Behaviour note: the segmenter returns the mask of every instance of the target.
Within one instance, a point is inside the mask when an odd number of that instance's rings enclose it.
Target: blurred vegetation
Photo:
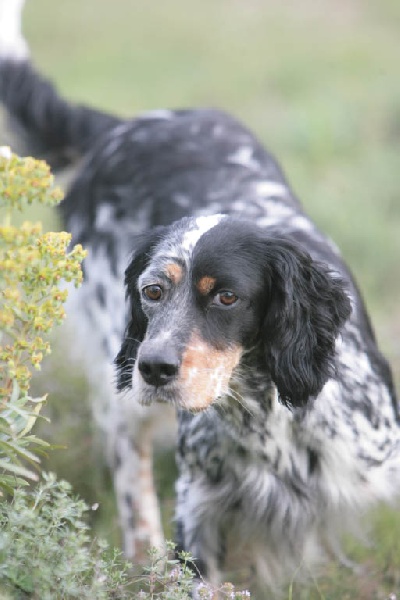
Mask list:
[[[82,500],[74,496],[70,484],[64,481],[57,481],[54,475],[43,473],[39,484],[33,489],[16,488],[12,502],[0,502],[0,596],[2,600],[184,600],[191,600],[195,574],[191,566],[192,557],[187,553],[180,553],[179,560],[174,556],[175,548],[174,543],[168,543],[165,552],[151,549],[148,564],[137,576],[123,558],[120,551],[110,548],[106,542],[91,538],[86,516],[90,509]],[[225,582],[218,589],[220,600],[244,600],[250,598],[249,592],[238,590],[231,584]],[[198,599],[211,600],[217,591],[202,581],[198,587]]]
[[[3,498],[0,507],[0,593],[2,598],[39,598],[43,600],[57,598],[95,598],[125,597],[118,589],[126,587],[127,575],[117,563],[117,553],[111,559],[106,555],[107,545],[91,542],[87,525],[81,520],[86,508],[84,501],[74,501],[69,483],[57,483],[54,476],[40,476],[39,456],[50,445],[31,433],[46,397],[35,398],[29,394],[33,369],[40,370],[44,355],[50,354],[50,345],[46,335],[56,325],[60,325],[65,316],[64,305],[68,291],[60,289],[60,281],[74,282],[77,287],[82,280],[81,262],[85,254],[80,245],[68,250],[72,235],[64,232],[43,233],[40,224],[25,222],[19,227],[12,224],[15,210],[23,211],[26,206],[35,203],[54,206],[62,199],[61,190],[53,187],[53,178],[46,163],[31,158],[21,159],[11,153],[8,147],[0,147],[0,206],[3,216],[0,228],[0,487]],[[37,488],[23,489],[29,480],[40,481]]]
[[[373,318],[382,347],[393,365],[398,389],[400,382],[400,60],[400,3],[396,0],[289,0],[283,3],[278,0],[172,0],[162,3],[150,3],[146,0],[71,0],[59,4],[49,0],[27,0],[24,29],[32,49],[33,58],[41,71],[51,77],[68,98],[128,116],[158,107],[217,106],[229,110],[250,126],[281,162],[295,192],[318,224],[335,239],[357,276]],[[45,382],[37,387],[51,392],[52,430],[45,429],[48,439],[68,447],[52,455],[51,464],[91,502],[101,502],[95,526],[115,542],[119,535],[107,469],[99,468],[101,451],[91,424],[90,410],[83,400],[86,383],[77,369],[62,369],[65,353],[60,347],[61,359],[44,370]],[[390,592],[400,592],[400,519],[396,511],[387,509],[375,513],[368,519],[375,545],[363,549],[349,541],[349,554],[365,567],[361,575],[330,564],[316,585],[306,589],[293,588],[293,599],[385,599]],[[157,476],[168,525],[172,511],[172,450],[168,458],[164,451],[157,465]],[[48,223],[53,222],[54,214],[45,214]]]
[[[14,214],[33,202],[54,207],[62,198],[61,190],[53,187],[53,178],[46,163],[31,158],[21,159],[11,153],[8,147],[0,147],[0,207],[4,215],[0,225],[0,457],[0,490],[12,494],[14,487],[36,479],[39,460],[37,455],[47,444],[31,433],[46,396],[35,398],[30,396],[30,385],[33,368],[39,370],[44,356],[50,353],[50,345],[45,336],[56,324],[60,325],[65,316],[64,305],[67,295],[67,290],[60,290],[59,281],[74,281],[77,287],[82,280],[81,262],[85,254],[79,245],[67,251],[72,236],[65,232],[43,233],[41,225],[24,222],[19,228],[14,225],[12,219]]]
[[[128,568],[119,551],[111,552],[105,542],[92,541],[84,515],[89,509],[83,501],[73,497],[71,487],[66,481],[57,482],[54,476],[44,474],[38,486],[32,490],[16,489],[12,502],[0,503],[0,597],[5,600],[19,600],[23,598],[35,600],[120,600],[133,598],[128,589]]]

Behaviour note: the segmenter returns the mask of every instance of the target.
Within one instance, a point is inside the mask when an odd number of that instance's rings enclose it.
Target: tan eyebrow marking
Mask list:
[[[183,270],[181,266],[175,263],[171,263],[166,266],[166,273],[169,279],[175,284],[177,284],[182,280],[183,276]]]
[[[212,277],[204,276],[197,282],[196,287],[200,293],[200,294],[205,295],[209,294],[213,289],[215,285],[216,281],[216,279]]]

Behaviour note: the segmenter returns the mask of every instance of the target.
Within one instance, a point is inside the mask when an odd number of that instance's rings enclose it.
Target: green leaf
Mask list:
[[[4,446],[8,447],[9,451],[14,452],[19,456],[31,462],[39,463],[40,461],[37,456],[25,447],[13,441],[7,443],[3,442],[0,442],[0,450]]]
[[[22,466],[8,462],[4,459],[0,459],[0,469],[3,469],[4,471],[12,473],[18,476],[23,477],[29,479],[33,481],[38,481],[38,475],[32,471]]]

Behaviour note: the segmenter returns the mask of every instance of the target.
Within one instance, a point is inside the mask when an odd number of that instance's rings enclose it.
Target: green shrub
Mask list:
[[[10,153],[8,149],[2,149],[0,156],[0,207],[3,217],[0,229],[0,457],[0,488],[12,494],[14,487],[27,479],[36,480],[38,475],[31,467],[37,467],[39,460],[37,454],[44,450],[46,443],[30,433],[46,397],[32,398],[29,393],[32,370],[39,369],[44,355],[50,354],[50,346],[44,335],[64,320],[64,305],[68,292],[59,288],[62,280],[79,284],[82,279],[80,264],[85,254],[79,245],[68,251],[71,236],[66,233],[43,233],[41,224],[23,223],[21,227],[12,226],[12,212],[34,202],[51,205],[58,203],[62,197],[61,191],[53,186],[53,178],[46,163],[29,158],[21,159]]]
[[[161,552],[156,549],[149,550],[149,565],[143,568],[143,574],[136,578],[135,587],[135,600],[193,600],[192,592],[195,575],[192,565],[193,558],[189,553],[181,552],[178,558],[169,558],[168,554],[175,554],[175,548],[173,543],[167,541],[167,553]],[[217,590],[203,581],[196,581],[197,590],[196,597],[200,600],[245,600],[251,597],[249,592],[236,590],[232,584],[224,583]]]
[[[29,158],[21,159],[2,147],[0,151],[0,208],[3,214],[0,232],[0,488],[12,495],[11,501],[4,501],[0,506],[0,585],[9,598],[29,597],[41,600],[83,598],[125,598],[126,570],[119,566],[118,553],[109,554],[105,543],[90,541],[88,527],[82,518],[87,509],[83,501],[72,498],[70,484],[56,481],[54,476],[43,475],[38,487],[23,490],[26,480],[38,480],[40,471],[38,454],[48,445],[31,433],[45,398],[33,398],[29,394],[32,371],[39,368],[44,356],[50,353],[50,345],[44,336],[65,318],[64,306],[68,291],[59,287],[62,280],[79,285],[82,279],[80,264],[85,254],[80,246],[69,249],[71,236],[66,233],[43,233],[41,224],[23,223],[21,227],[12,226],[13,210],[21,210],[33,201],[50,205],[58,203],[62,197],[60,190],[53,187],[53,178],[46,163]]]
[[[12,502],[5,502],[0,505],[0,591],[8,593],[10,598],[30,598],[40,600],[59,600],[86,599],[94,600],[131,598],[127,590],[128,580],[127,571],[118,552],[111,553],[105,543],[91,540],[88,527],[84,519],[88,508],[82,500],[73,498],[70,485],[65,482],[57,482],[54,475],[44,475],[41,482],[32,490],[20,488],[15,491]]]
[[[57,482],[54,475],[44,474],[41,482],[32,490],[20,487],[15,491],[12,502],[0,504],[0,594],[7,594],[10,599],[29,598],[36,600],[123,600],[128,598],[138,600],[190,600],[194,574],[189,564],[192,558],[189,554],[182,554],[180,561],[154,549],[149,554],[149,566],[144,568],[140,576],[129,575],[128,565],[124,562],[119,551],[111,551],[106,543],[91,539],[85,517],[90,508],[81,500],[73,498],[70,485],[66,482]],[[244,600],[250,597],[248,593],[238,591],[230,584],[224,584],[219,590],[219,599]],[[215,590],[206,584],[201,583],[198,595],[200,599],[209,600],[215,598]],[[173,544],[168,543],[168,552],[174,552]]]

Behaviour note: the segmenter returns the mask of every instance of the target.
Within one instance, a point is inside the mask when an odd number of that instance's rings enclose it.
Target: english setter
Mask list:
[[[3,36],[0,69],[0,99],[26,135],[32,152],[44,156],[54,165],[70,162],[73,156],[84,156],[79,171],[61,207],[65,225],[90,252],[84,264],[85,282],[77,297],[77,310],[87,324],[90,364],[100,397],[106,399],[101,420],[108,435],[126,554],[136,555],[143,544],[161,544],[162,538],[151,474],[150,433],[154,421],[172,406],[178,413],[177,541],[180,547],[192,553],[203,576],[217,584],[225,570],[247,565],[264,587],[319,557],[322,547],[333,546],[341,530],[377,501],[394,499],[400,488],[400,417],[389,367],[379,351],[361,296],[335,245],[319,231],[302,209],[275,160],[243,125],[219,110],[164,110],[127,121],[66,102],[32,67],[14,19],[14,36]],[[120,396],[111,390],[111,362],[116,356]],[[8,14],[17,16],[19,0],[6,0]],[[124,267],[128,304],[124,300]]]

